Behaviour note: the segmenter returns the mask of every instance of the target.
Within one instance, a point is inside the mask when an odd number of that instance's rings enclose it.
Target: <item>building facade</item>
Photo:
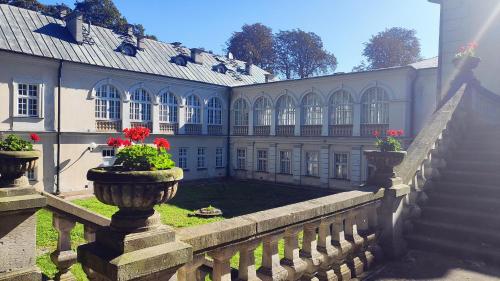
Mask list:
[[[439,97],[436,90],[444,72],[438,65],[438,57],[406,66],[363,72],[331,75],[304,79],[276,81],[265,71],[251,64],[209,53],[199,49],[188,49],[179,44],[136,39],[132,34],[116,34],[110,30],[87,24],[77,15],[68,15],[64,21],[34,12],[6,5],[0,5],[0,120],[0,132],[22,134],[38,132],[43,141],[36,146],[43,154],[39,167],[29,174],[34,184],[52,192],[65,193],[90,192],[93,186],[86,179],[86,172],[90,167],[112,165],[116,151],[105,143],[110,136],[117,136],[125,127],[144,126],[150,128],[153,137],[166,136],[172,144],[171,153],[178,166],[184,169],[186,180],[231,176],[242,179],[251,179],[319,187],[348,189],[363,183],[370,171],[363,154],[364,150],[374,149],[373,130],[401,129],[405,131],[404,138],[407,144],[419,131],[434,111]]]

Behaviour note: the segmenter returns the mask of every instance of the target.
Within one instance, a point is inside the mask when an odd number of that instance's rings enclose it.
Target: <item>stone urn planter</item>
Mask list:
[[[396,178],[395,167],[402,163],[406,155],[406,151],[375,151],[371,150],[364,152],[366,158],[369,164],[375,166],[376,170],[370,177],[368,180],[368,184],[375,185],[382,187],[387,187],[393,184],[391,179]]]
[[[40,156],[40,152],[35,150],[36,151],[0,151],[0,188],[25,187],[29,185],[29,181],[25,175],[26,172],[35,168],[37,164],[37,160]]]
[[[111,229],[118,231],[132,233],[153,230],[161,226],[160,215],[153,210],[155,205],[167,202],[175,196],[178,187],[178,183],[183,177],[183,170],[179,168],[172,168],[167,170],[147,171],[117,171],[111,167],[107,168],[98,168],[90,169],[87,174],[87,179],[94,182],[94,194],[99,201],[105,204],[116,206],[120,209],[112,216]]]
[[[471,71],[479,66],[481,59],[477,57],[471,56],[466,56],[464,57],[456,58],[452,61],[456,68],[461,68],[462,71]]]

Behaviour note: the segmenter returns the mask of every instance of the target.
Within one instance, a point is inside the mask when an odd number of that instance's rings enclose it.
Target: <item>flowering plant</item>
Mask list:
[[[473,42],[461,47],[457,53],[455,54],[455,58],[457,59],[461,59],[469,57],[474,57],[475,55],[476,48],[478,47],[477,43]]]
[[[23,139],[18,136],[11,134],[10,134],[4,139],[0,138],[0,151],[33,151],[33,144],[38,142],[42,139],[35,133],[31,133],[30,136],[31,141],[28,141]]]
[[[136,127],[134,128],[127,128],[123,131],[126,139],[112,137],[108,139],[107,144],[119,150],[116,156],[116,160],[113,167],[118,170],[135,171],[165,170],[175,167],[175,163],[168,152],[170,149],[170,144],[165,138],[156,138],[154,141],[155,147],[151,146],[144,143],[145,139],[150,135],[150,129],[143,127]]]
[[[400,140],[396,138],[404,135],[404,131],[402,130],[387,130],[385,138],[380,136],[381,135],[379,131],[375,131],[373,132],[373,136],[377,138],[376,143],[375,143],[378,149],[379,148],[382,152],[393,151],[401,151],[401,147],[402,147]]]

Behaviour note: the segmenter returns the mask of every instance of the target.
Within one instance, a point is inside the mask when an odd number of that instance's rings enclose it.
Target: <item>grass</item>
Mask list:
[[[307,190],[263,183],[225,181],[201,184],[187,183],[181,185],[176,197],[167,204],[154,207],[161,215],[162,223],[178,228],[186,227],[214,222],[229,218],[299,202],[331,194],[331,191]],[[57,233],[52,226],[52,214],[45,210],[40,210],[37,215],[37,248],[38,252],[37,265],[41,268],[42,272],[52,279],[57,271],[55,266],[50,259],[50,253],[56,249],[57,239]],[[104,216],[109,217],[119,209],[115,207],[103,204],[94,198],[75,200],[71,202]],[[190,216],[193,211],[211,205],[222,210],[224,216],[207,219]],[[83,238],[83,225],[77,223],[71,234],[72,247],[76,252],[76,246],[86,242]],[[72,267],[71,271],[76,277],[78,281],[86,281],[87,279],[80,265],[76,264]],[[256,266],[260,267],[262,255],[262,244],[255,250]],[[232,267],[237,268],[240,254],[236,254],[231,260]],[[284,242],[280,241],[279,248],[280,256],[283,256],[284,248]]]

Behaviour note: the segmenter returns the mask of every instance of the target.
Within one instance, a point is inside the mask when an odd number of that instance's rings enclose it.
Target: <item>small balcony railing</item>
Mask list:
[[[202,133],[202,124],[185,124],[184,126],[185,130],[185,134],[188,135],[201,135]]]
[[[389,125],[387,124],[361,124],[361,136],[368,137],[372,137],[374,131],[378,131],[382,137],[386,135],[386,131],[389,129]]]
[[[269,136],[270,134],[270,126],[254,126],[254,130],[253,134],[257,136]]]
[[[223,126],[221,125],[208,125],[208,135],[223,135]]]
[[[276,135],[279,136],[293,136],[295,131],[295,125],[278,125],[276,128]]]
[[[322,125],[302,125],[301,128],[301,136],[321,136],[322,129]]]
[[[160,132],[163,134],[171,135],[175,135],[178,134],[178,124],[176,123],[160,123],[159,126]]]
[[[353,125],[330,125],[329,128],[329,136],[348,137],[353,135]]]
[[[145,127],[152,131],[152,122],[130,122],[130,127],[132,128],[141,127]]]
[[[108,120],[96,120],[96,131],[99,132],[120,132],[121,130],[121,120],[110,121]]]
[[[244,136],[248,135],[248,126],[233,126],[233,135],[238,136]]]

